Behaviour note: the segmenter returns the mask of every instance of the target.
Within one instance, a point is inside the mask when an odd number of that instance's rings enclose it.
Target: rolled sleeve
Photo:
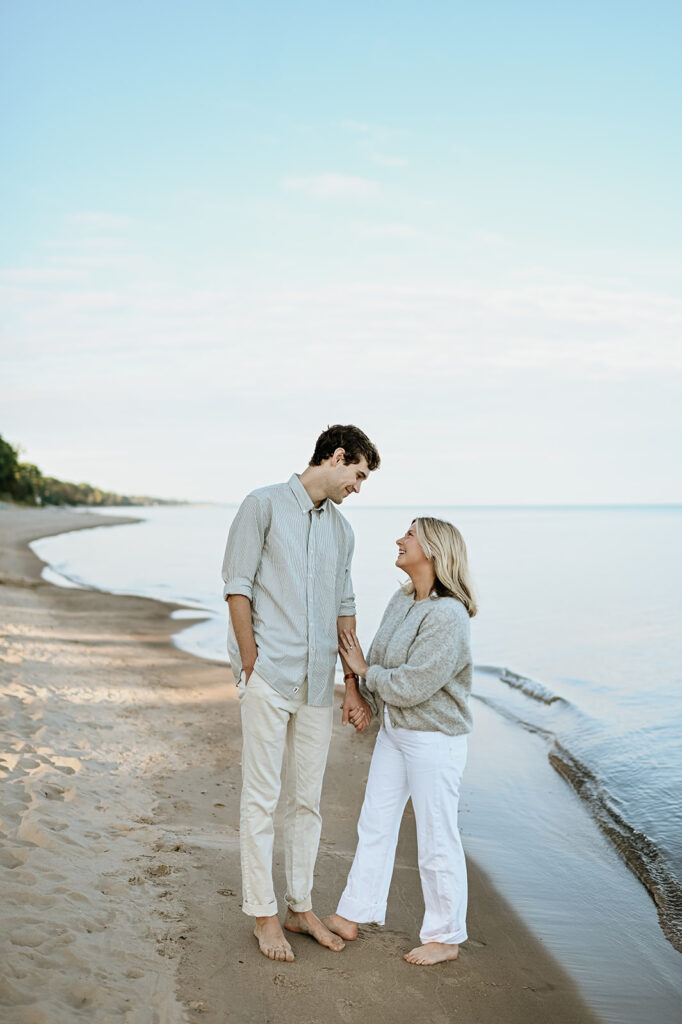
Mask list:
[[[231,595],[243,595],[252,601],[253,589],[253,582],[243,577],[229,580],[223,585],[223,596],[225,600]]]
[[[351,574],[351,566],[354,549],[354,537],[352,533],[349,539],[347,556],[344,574],[342,597],[338,612],[338,616],[352,616],[356,615],[356,605],[354,591]]]
[[[224,582],[223,595],[225,601],[232,594],[243,595],[252,601],[254,580],[259,566],[265,540],[265,526],[266,518],[260,501],[253,495],[249,495],[242,503],[231,525],[228,536],[222,570],[222,577]]]

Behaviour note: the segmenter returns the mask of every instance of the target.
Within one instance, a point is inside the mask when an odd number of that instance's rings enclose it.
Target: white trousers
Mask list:
[[[416,821],[419,869],[425,905],[425,913],[420,934],[421,942],[461,943],[466,939],[467,881],[465,859],[457,825],[459,789],[467,752],[467,736],[451,736],[438,732],[427,732],[393,728],[386,713],[373,753],[364,802],[358,824],[358,846],[337,913],[347,919],[358,923],[385,922],[386,908],[400,826],[407,800],[411,797]]]
[[[312,707],[307,704],[307,683],[291,698],[283,697],[254,671],[247,685],[239,684],[243,742],[242,755],[242,788],[240,812],[240,842],[243,888],[243,912],[253,916],[270,916],[278,913],[272,878],[274,835],[274,814],[282,786],[283,768],[286,799],[284,826],[286,892],[285,901],[295,911],[310,911],[314,869],[321,831],[320,798],[333,721],[333,707]]]

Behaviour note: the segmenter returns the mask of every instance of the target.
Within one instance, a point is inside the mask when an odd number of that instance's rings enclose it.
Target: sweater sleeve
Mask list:
[[[425,701],[440,689],[470,661],[467,623],[458,615],[442,614],[440,607],[435,609],[422,620],[416,636],[409,649],[407,663],[389,670],[378,665],[369,666],[365,682],[367,689],[377,694],[387,703],[396,707],[412,707]]]
[[[358,687],[360,695],[368,704],[373,715],[378,714],[378,707],[374,693],[369,690],[367,686],[364,678],[360,677]],[[374,641],[372,641],[365,656],[366,660],[369,662]]]
[[[365,681],[361,679],[359,685],[359,692],[361,697],[366,701],[369,706],[373,716],[378,713],[378,706],[375,694],[367,688]]]

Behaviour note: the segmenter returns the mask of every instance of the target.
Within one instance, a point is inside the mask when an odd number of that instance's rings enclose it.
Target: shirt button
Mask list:
[[[296,693],[299,691],[299,687],[297,686],[293,688],[293,692]]]

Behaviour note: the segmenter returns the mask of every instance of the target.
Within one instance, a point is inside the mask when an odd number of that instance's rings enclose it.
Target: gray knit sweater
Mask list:
[[[469,733],[472,722],[468,705],[472,676],[469,615],[461,601],[447,597],[431,597],[418,601],[398,590],[390,600],[367,656],[369,668],[365,680],[360,682],[360,692],[383,721],[384,704],[388,707],[389,718],[394,727],[425,731],[438,731],[453,735]]]

